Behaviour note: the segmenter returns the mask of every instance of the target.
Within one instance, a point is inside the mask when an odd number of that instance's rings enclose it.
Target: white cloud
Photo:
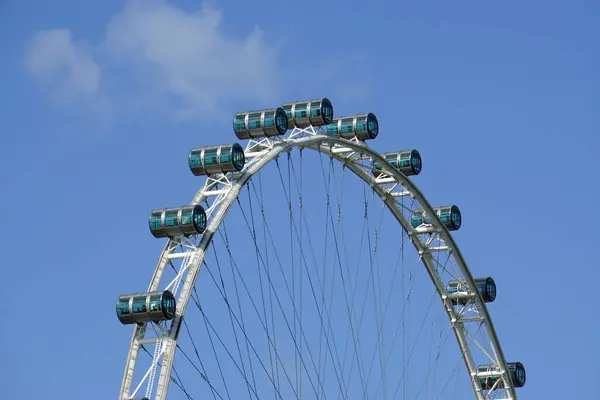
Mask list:
[[[195,11],[187,11],[177,7],[164,0],[127,0],[123,8],[108,21],[99,44],[87,45],[78,39],[67,29],[53,29],[40,31],[35,34],[27,50],[25,67],[34,77],[47,84],[54,98],[84,110],[110,117],[129,115],[146,116],[150,114],[178,119],[194,119],[210,117],[224,118],[222,110],[228,109],[228,103],[236,101],[259,104],[257,107],[310,97],[327,96],[337,105],[365,100],[370,88],[367,78],[357,79],[355,72],[369,68],[361,68],[360,53],[349,64],[347,58],[340,59],[329,51],[301,62],[291,59],[283,49],[268,42],[258,27],[248,34],[237,38],[224,35],[221,28],[221,13],[206,5]]]
[[[131,0],[107,23],[104,41],[90,48],[74,41],[68,29],[55,29],[40,31],[34,36],[25,58],[27,70],[35,77],[51,85],[59,97],[77,100],[84,98],[91,101],[115,103],[113,109],[129,108],[139,111],[147,107],[170,110],[175,118],[197,117],[212,113],[228,99],[270,100],[276,98],[279,78],[276,47],[267,44],[259,28],[240,39],[224,37],[220,29],[221,13],[208,7],[192,12],[185,11],[160,0]]]
[[[36,33],[32,41],[26,59],[26,66],[31,73],[41,80],[50,82],[59,77],[61,85],[57,87],[64,94],[94,95],[98,91],[101,73],[101,68],[94,60],[89,51],[83,44],[77,44],[73,43],[70,32],[65,29],[52,29]]]

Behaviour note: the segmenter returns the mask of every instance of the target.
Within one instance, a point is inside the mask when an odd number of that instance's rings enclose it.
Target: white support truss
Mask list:
[[[385,159],[358,140],[347,140],[327,135],[322,127],[310,127],[301,129],[293,129],[286,138],[266,138],[250,140],[245,150],[246,164],[241,172],[214,175],[207,177],[205,183],[192,200],[192,204],[206,204],[208,223],[204,236],[193,238],[177,238],[168,242],[160,258],[149,288],[152,292],[162,287],[173,288],[177,301],[177,314],[170,323],[141,325],[136,327],[132,338],[122,385],[120,399],[132,399],[147,380],[146,396],[158,400],[166,399],[176,347],[179,328],[208,245],[227,212],[243,186],[270,161],[276,159],[280,153],[290,151],[295,148],[309,148],[325,154],[343,164],[359,177],[379,195],[408,235],[416,249],[436,288],[462,352],[466,367],[470,376],[476,399],[487,400],[497,393],[507,400],[516,400],[516,394],[508,373],[505,359],[485,304],[476,287],[475,282],[454,240],[422,194],[409,179],[391,166]],[[152,343],[156,346],[151,366],[140,382],[134,386],[133,378],[140,346]],[[447,293],[446,285],[449,280],[459,280],[466,283],[468,300],[465,305],[454,305],[451,300],[458,295]],[[415,228],[410,223],[411,213],[418,209],[424,210],[432,218],[432,223]],[[162,279],[164,270],[176,262],[180,263],[175,279],[163,286]],[[487,391],[482,390],[478,379],[485,376],[492,376],[499,378],[495,387]],[[376,177],[371,173],[371,160],[378,162],[382,167],[383,174]],[[485,360],[494,367],[485,375],[477,372],[477,367]],[[155,391],[154,384],[156,371],[160,371]],[[478,337],[472,333],[479,331],[484,332]],[[157,368],[159,359],[163,365]]]

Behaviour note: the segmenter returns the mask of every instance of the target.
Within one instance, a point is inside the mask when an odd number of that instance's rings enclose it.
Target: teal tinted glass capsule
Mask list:
[[[234,115],[233,124],[234,131],[238,139],[252,139],[264,137],[269,137],[282,135],[287,131],[288,121],[286,113],[281,106],[277,108],[253,111],[241,112]]]
[[[188,158],[189,168],[194,175],[198,176],[241,171],[245,163],[245,157],[243,147],[237,143],[234,144],[213,146],[191,149]]]
[[[378,122],[376,116],[372,113],[367,113],[369,114],[358,116],[356,117],[355,130],[357,138],[361,140],[373,139],[377,137],[379,129]]]
[[[511,372],[511,378],[515,387],[523,387],[526,382],[526,372],[523,364],[519,362],[514,363],[509,363],[508,367]]]
[[[142,295],[137,295],[139,296],[134,296],[132,299],[132,314],[134,315],[139,314],[143,314],[147,312],[147,299],[146,297]]]
[[[363,141],[369,139],[373,139],[377,137],[379,130],[378,121],[374,113],[368,113],[351,116],[333,118],[332,123],[327,125],[326,130],[327,134],[333,136],[338,136],[345,139],[351,139],[356,138]]]
[[[332,123],[327,125],[325,128],[326,134],[330,136],[339,136],[339,133],[341,120],[339,120],[333,119]]]
[[[287,117],[287,125],[288,129],[299,128],[305,128],[309,126],[321,126],[331,124],[333,117],[333,108],[332,103],[326,98],[314,100],[286,103],[281,106],[285,110]]]
[[[494,279],[490,277],[485,278],[475,278],[475,284],[485,303],[492,303],[496,298],[497,288]],[[447,290],[449,294],[467,294],[469,290],[468,286],[465,281],[452,280],[447,285]],[[451,301],[454,305],[458,304],[466,305],[468,298],[459,298],[457,299],[452,299]]]
[[[178,226],[179,224],[179,215],[180,209],[176,208],[175,209],[171,209],[165,210],[163,219],[164,221],[164,227],[167,228],[173,228]]]
[[[206,227],[207,219],[204,208],[200,205],[187,205],[185,206],[153,210],[150,214],[149,223],[150,230],[153,236],[157,238],[162,238],[166,237],[171,238],[179,236],[191,236],[203,233]]]
[[[406,176],[418,175],[421,171],[422,167],[422,160],[420,154],[417,150],[404,150],[397,152],[383,153],[382,157],[396,169],[398,170]],[[378,161],[372,161],[372,171],[375,176],[380,176],[383,172],[382,167]]]
[[[162,229],[162,210],[153,210],[150,215],[149,224],[149,225],[151,232],[154,232],[159,230]]]
[[[437,214],[441,221],[449,231],[459,230],[462,224],[462,219],[460,209],[455,205],[450,206],[445,206],[433,208],[434,212]],[[423,210],[416,210],[411,217],[411,225],[416,228],[424,224],[429,225],[433,224],[431,218],[425,214]]]
[[[483,390],[491,390],[494,386],[497,388],[504,388],[503,382],[499,382],[496,384],[499,379],[499,376],[485,376],[491,372],[497,372],[499,368],[492,365],[482,365],[477,368],[478,379]],[[507,362],[508,373],[514,387],[523,387],[526,382],[526,372],[524,366],[521,362]]]
[[[117,302],[117,310],[116,308],[118,318],[120,319],[125,316],[132,314],[132,307],[130,303],[131,298],[126,296],[120,296]]]
[[[123,295],[119,296],[116,307],[117,317],[122,324],[132,324],[136,323],[140,324],[150,322],[156,322],[170,320],[175,316],[176,310],[176,300],[173,294],[169,290],[155,292],[141,293]]]
[[[479,291],[482,297],[485,302],[494,302],[496,298],[497,294],[497,287],[495,282],[493,278],[489,277],[485,278],[476,278],[475,281]]]
[[[355,122],[356,122],[354,117],[343,117],[345,118],[341,118],[341,121],[339,126],[339,130],[340,136],[347,139],[351,139],[355,137],[356,136],[355,127]]]

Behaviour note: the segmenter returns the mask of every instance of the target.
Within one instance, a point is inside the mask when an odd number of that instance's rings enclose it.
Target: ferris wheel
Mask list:
[[[486,304],[496,300],[496,283],[491,276],[473,277],[451,233],[462,226],[461,210],[455,205],[433,207],[411,180],[422,170],[421,154],[413,149],[379,154],[366,144],[379,135],[379,123],[373,112],[335,118],[332,103],[327,98],[283,104],[271,109],[236,113],[233,122],[234,134],[247,145],[232,143],[191,149],[187,161],[193,175],[206,178],[190,204],[152,210],[148,221],[152,236],[167,239],[146,292],[120,295],[115,309],[120,323],[134,325],[119,399],[230,399],[465,399],[517,399],[516,389],[526,383],[524,364],[506,361]]]

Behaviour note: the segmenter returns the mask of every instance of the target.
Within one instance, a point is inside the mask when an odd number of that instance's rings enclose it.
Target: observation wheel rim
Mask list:
[[[411,193],[411,197],[416,199],[425,213],[431,217],[432,223],[439,232],[440,236],[449,246],[449,251],[454,257],[471,292],[475,293],[473,301],[481,315],[496,358],[505,390],[509,396],[508,400],[516,400],[517,396],[515,388],[509,375],[506,361],[489,312],[478,290],[473,277],[456,242],[424,195],[408,177],[394,167],[381,155],[365,143],[322,134],[316,134],[302,137],[269,138],[273,143],[272,147],[263,154],[253,157],[251,162],[244,167],[206,226],[190,267],[186,282],[192,280],[186,296],[183,288],[177,299],[177,314],[171,323],[179,325],[183,319],[191,296],[191,290],[195,285],[206,251],[212,242],[213,236],[224,220],[234,202],[245,185],[268,164],[274,160],[281,154],[296,148],[300,150],[307,148],[329,156],[335,159],[350,170],[366,184],[372,187],[409,237],[415,248],[419,252],[417,233],[410,223],[396,213],[396,209],[390,205],[396,201],[384,193],[382,188],[375,183],[375,178],[344,157],[346,153],[335,154],[332,150],[336,144],[367,156],[384,167],[387,174]],[[147,324],[135,326],[130,343],[126,367],[121,386],[120,399],[126,399],[131,388],[135,364],[131,366],[131,360],[135,363],[140,345],[135,339],[144,336]],[[156,399],[166,399],[177,345],[178,328],[170,330],[177,332],[170,345],[166,347],[157,388]],[[458,329],[447,312],[452,329],[456,335],[460,350],[468,371],[476,398],[486,399],[477,384],[476,365],[469,365],[470,354],[467,354],[469,349],[462,345]],[[170,237],[162,251],[148,288],[149,292],[157,290],[163,272],[168,262],[167,254],[174,240]],[[201,189],[197,191],[190,205],[200,204],[208,198],[202,193],[206,183],[211,177],[207,176]],[[425,267],[444,306],[444,300],[430,268],[422,256],[419,262]]]

